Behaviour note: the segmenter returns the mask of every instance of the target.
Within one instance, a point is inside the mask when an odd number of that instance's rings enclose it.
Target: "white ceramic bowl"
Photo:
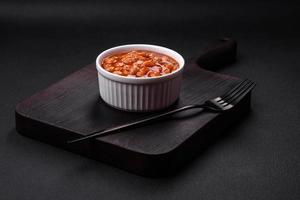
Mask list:
[[[106,103],[118,109],[135,112],[143,112],[160,110],[172,105],[179,97],[182,74],[184,66],[184,60],[182,56],[173,50],[163,47],[154,45],[142,44],[131,44],[129,45],[124,45],[111,48],[101,53],[96,60],[96,66],[98,73],[100,96]],[[179,68],[171,73],[162,76],[154,77],[127,77],[114,74],[107,71],[101,66],[102,60],[107,56],[119,53],[131,51],[132,50],[147,50],[167,55],[176,60],[179,64]]]

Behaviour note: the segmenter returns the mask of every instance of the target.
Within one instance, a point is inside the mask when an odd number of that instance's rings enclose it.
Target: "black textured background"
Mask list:
[[[0,199],[65,199],[224,199],[287,199],[295,200],[300,199],[300,124],[300,60],[300,30],[299,26],[300,12],[300,4],[295,1],[210,1],[206,0],[194,1],[123,1],[119,0],[103,1],[77,1],[73,0],[61,1],[29,1],[6,0],[0,2],[0,67],[1,81],[0,118]],[[116,45],[130,43],[146,43],[163,45],[179,51],[187,58],[195,55],[207,41],[222,36],[230,36],[238,41],[239,55],[236,63],[218,71],[240,77],[247,77],[257,82],[257,86],[253,94],[253,110],[241,123],[227,131],[226,136],[211,146],[181,172],[173,177],[157,179],[143,178],[109,166],[24,137],[16,133],[14,122],[14,109],[17,102],[26,97],[33,94],[85,65],[94,61],[98,53],[105,49]]]

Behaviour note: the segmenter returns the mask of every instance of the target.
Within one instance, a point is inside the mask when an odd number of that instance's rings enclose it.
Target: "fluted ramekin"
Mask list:
[[[135,112],[144,112],[161,110],[173,104],[177,100],[179,96],[182,76],[182,72],[184,67],[184,59],[180,54],[168,48],[154,45],[142,44],[131,44],[129,45],[124,45],[111,48],[101,53],[96,60],[96,66],[98,73],[99,89],[101,98],[109,105],[118,109]],[[119,53],[131,51],[132,50],[144,50],[151,51],[167,55],[176,60],[179,64],[178,69],[169,74],[155,77],[129,77],[117,75],[106,71],[101,65],[103,59],[108,56]]]

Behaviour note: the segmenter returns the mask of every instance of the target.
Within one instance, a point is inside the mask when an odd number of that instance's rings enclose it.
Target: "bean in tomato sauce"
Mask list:
[[[123,53],[115,54],[104,58],[101,64],[103,68],[109,72],[119,75],[123,76],[134,77],[153,77],[160,76],[171,73],[176,70],[179,66],[178,62],[169,56],[162,54],[150,51],[139,50],[136,50]]]

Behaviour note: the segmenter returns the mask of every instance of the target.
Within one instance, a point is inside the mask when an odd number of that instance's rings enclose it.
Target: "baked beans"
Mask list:
[[[179,65],[174,59],[166,55],[150,51],[138,50],[134,50],[136,51],[131,51],[123,53],[112,55],[104,58],[101,64],[103,68],[107,71],[118,75],[132,77],[153,77],[160,76],[171,73],[177,69],[178,69]]]

